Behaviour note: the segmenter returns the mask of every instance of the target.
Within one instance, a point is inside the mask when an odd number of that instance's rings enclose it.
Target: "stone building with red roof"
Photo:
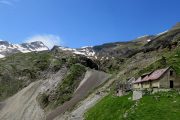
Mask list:
[[[133,82],[133,89],[140,89],[157,88],[180,88],[180,79],[179,81],[176,77],[176,74],[174,70],[170,67],[165,68],[161,69],[160,69],[153,71],[149,73],[144,74],[138,78],[138,79]]]

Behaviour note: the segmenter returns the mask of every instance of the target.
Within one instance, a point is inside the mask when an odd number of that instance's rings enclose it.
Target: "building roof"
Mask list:
[[[129,83],[130,83],[130,84],[134,82],[136,79],[133,77],[131,78],[126,82]]]
[[[157,80],[170,68],[168,66],[167,68],[155,70],[156,71],[151,72],[148,74],[147,74],[144,76],[139,77],[134,83],[138,83],[150,81]]]

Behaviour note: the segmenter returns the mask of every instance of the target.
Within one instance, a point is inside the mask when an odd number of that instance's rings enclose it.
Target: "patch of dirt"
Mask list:
[[[114,82],[115,79],[111,79],[109,80],[103,85],[104,86],[97,89],[91,94],[86,98],[80,102],[78,104],[72,111],[68,111],[64,114],[62,115],[60,115],[53,120],[82,120],[84,119],[83,115],[84,117],[84,114],[88,109],[92,107],[99,101],[108,94],[109,90],[110,89],[108,89],[110,85]]]

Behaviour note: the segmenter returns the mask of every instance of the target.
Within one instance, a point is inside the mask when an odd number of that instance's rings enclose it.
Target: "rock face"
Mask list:
[[[18,44],[12,44],[6,41],[0,41],[0,58],[2,58],[12,54],[20,52],[25,53],[35,51],[42,51],[49,50],[48,47],[47,47],[41,42],[40,41],[28,43]]]

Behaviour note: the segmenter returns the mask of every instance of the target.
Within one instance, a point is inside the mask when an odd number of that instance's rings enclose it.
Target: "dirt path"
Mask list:
[[[66,102],[61,106],[56,109],[51,113],[47,115],[47,120],[52,120],[58,116],[59,115],[64,113],[68,110],[72,109],[75,105],[87,96],[90,92],[91,91],[95,88],[97,87],[107,80],[110,76],[107,74],[106,73],[94,70],[89,70],[91,71],[86,72],[85,78],[84,78],[80,84],[80,85],[76,91],[75,92],[72,99],[71,100]]]

